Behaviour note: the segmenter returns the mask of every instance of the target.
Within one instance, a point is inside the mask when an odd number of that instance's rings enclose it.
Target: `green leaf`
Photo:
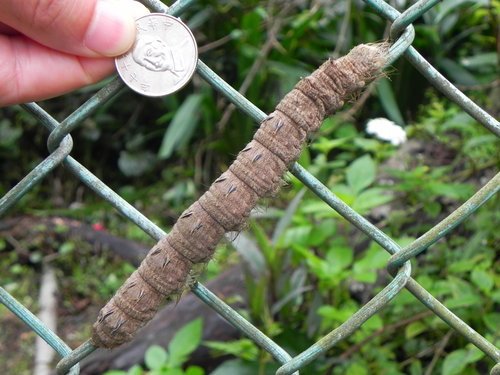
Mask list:
[[[144,371],[143,370],[141,366],[137,365],[135,365],[128,370],[127,375],[142,375]]]
[[[460,200],[466,199],[474,193],[474,189],[471,184],[461,183],[448,183],[436,181],[432,181],[427,184],[427,188],[430,194],[447,197],[451,199]]]
[[[352,162],[346,170],[346,177],[348,185],[352,188],[356,195],[374,182],[376,174],[376,165],[372,159],[369,155],[365,155]]]
[[[442,58],[437,61],[437,65],[443,69],[447,74],[450,79],[455,83],[465,85],[476,85],[480,82],[466,69],[454,61],[446,58]]]
[[[332,322],[344,323],[346,321],[355,313],[357,309],[354,305],[350,305],[342,306],[342,308],[338,308],[326,305],[320,306],[317,311],[317,314],[327,319]]]
[[[281,246],[286,247],[290,246],[294,244],[299,244],[306,245],[309,237],[312,230],[312,226],[308,225],[302,226],[293,226],[287,229],[284,234],[282,238]],[[271,249],[272,251],[272,246]]]
[[[267,234],[260,224],[253,220],[251,223],[252,232],[258,248],[266,260],[267,264],[273,264],[273,261],[275,253],[274,248],[267,235]]]
[[[458,274],[468,272],[472,270],[476,267],[476,262],[472,261],[469,259],[463,259],[456,262],[451,263],[448,268],[448,272],[452,274]]]
[[[474,345],[470,343],[466,346],[467,351],[467,355],[464,361],[469,364],[474,363],[484,358],[485,354],[485,353]]]
[[[253,361],[257,359],[259,351],[255,343],[248,339],[242,339],[226,342],[210,341],[206,341],[202,344],[215,351],[216,351],[217,355],[232,355],[243,359],[249,361]]]
[[[181,368],[176,367],[174,368],[170,368],[162,370],[155,370],[159,372],[156,373],[152,373],[148,375],[185,375],[183,369]]]
[[[360,214],[362,215],[369,212],[373,208],[377,207],[389,202],[394,198],[392,194],[384,189],[380,188],[371,188],[363,191],[356,197],[354,202],[351,207]]]
[[[183,326],[175,335],[168,346],[168,351],[170,355],[169,364],[174,367],[180,366],[186,360],[187,356],[193,352],[200,344],[202,335],[202,319],[198,318]]]
[[[362,151],[369,152],[376,152],[380,149],[381,143],[382,142],[376,139],[371,139],[356,137],[353,141],[355,146],[359,147]]]
[[[157,345],[153,345],[148,348],[145,354],[145,363],[149,370],[155,370],[159,369],[166,364],[168,357],[167,353],[163,347]]]
[[[103,374],[104,375],[127,375],[128,373],[124,371],[120,370],[110,370],[112,371],[108,371]]]
[[[165,134],[158,153],[159,159],[167,159],[177,150],[184,146],[189,141],[200,118],[199,114],[200,114],[199,106],[203,98],[203,94],[192,94],[184,101],[177,111]]]
[[[319,246],[329,239],[333,238],[336,232],[336,221],[332,219],[326,219],[313,226],[311,231],[309,235],[307,243],[311,246]]]
[[[332,264],[332,272],[337,273],[346,268],[352,263],[353,259],[353,249],[349,247],[345,246],[334,246],[328,251],[327,256],[327,261]]]
[[[301,153],[297,162],[306,169],[310,169],[309,168],[311,165],[311,152],[309,148],[303,148],[302,152]]]
[[[354,272],[354,276],[353,278],[357,281],[364,283],[372,284],[376,282],[377,277],[377,273],[375,271],[371,270],[362,270],[364,271],[359,270],[357,266],[355,265],[353,270]]]
[[[326,154],[330,152],[330,151],[343,145],[347,143],[348,142],[352,141],[352,137],[336,138],[332,139],[327,137],[319,137],[314,143],[312,146],[313,149],[321,152]]]
[[[465,57],[460,60],[462,66],[469,69],[476,69],[481,68],[485,66],[490,66],[494,68],[497,67],[498,61],[498,56],[496,52],[489,52],[485,53],[477,54],[476,55]]]
[[[296,195],[288,205],[282,216],[277,223],[272,236],[271,242],[273,245],[277,244],[279,239],[285,231],[289,226],[292,221],[294,215],[297,210],[302,199],[307,190],[306,188],[302,188]]]
[[[202,367],[196,366],[190,366],[185,370],[185,374],[183,375],[204,375],[205,373],[205,372]]]
[[[490,144],[494,147],[495,143],[498,142],[498,138],[495,135],[491,134],[484,134],[486,135],[473,136],[475,137],[468,139],[464,145],[463,150],[463,151],[467,153],[472,151],[476,148]]]
[[[232,245],[238,253],[242,258],[243,262],[249,269],[253,277],[258,278],[262,277],[266,273],[267,269],[266,259],[264,257],[255,240],[250,233],[246,232],[242,232],[232,241]]]
[[[335,184],[335,185],[331,187],[333,193],[335,194],[345,203],[349,205],[352,205],[356,197],[355,196],[352,189],[348,186],[344,184]],[[336,212],[329,206],[328,206],[330,210]]]
[[[415,360],[411,363],[410,368],[410,375],[421,375],[423,374],[423,370],[422,366],[421,361],[417,360]]]
[[[433,21],[434,24],[440,24],[447,15],[451,13],[458,12],[458,9],[468,3],[474,3],[479,2],[476,0],[445,0],[439,4],[435,7],[436,15]]]
[[[500,313],[494,312],[487,314],[483,316],[483,320],[486,325],[493,333],[497,332],[499,327],[500,327]]]
[[[356,281],[368,283],[375,283],[377,275],[376,270],[385,267],[387,261],[390,256],[379,246],[373,242],[369,248],[365,253],[362,258],[354,263],[353,272],[353,277]]]
[[[257,368],[258,364],[254,363],[249,363],[244,361],[240,359],[232,359],[224,362],[213,371],[210,375],[254,375],[259,372],[259,368]]]
[[[380,316],[376,314],[369,318],[362,326],[363,330],[365,330],[371,332],[375,331],[382,328],[384,324],[383,320]]]
[[[424,209],[427,214],[432,218],[435,218],[441,211],[442,207],[440,203],[435,201],[431,201],[427,202],[424,202]]]
[[[302,68],[296,64],[292,65],[277,61],[267,60],[267,66],[271,72],[275,74],[280,76],[280,80],[281,90],[284,93],[291,91],[300,79],[309,75],[311,71]]]
[[[427,329],[427,326],[423,323],[419,321],[417,321],[408,325],[405,330],[405,335],[406,339],[410,339],[418,335],[423,332]]]
[[[400,126],[404,126],[405,124],[404,120],[396,100],[393,89],[390,82],[387,78],[383,78],[378,81],[377,86],[378,97],[379,97],[381,104],[384,109],[386,113],[388,118],[393,121]]]
[[[491,291],[494,285],[494,281],[492,276],[484,270],[474,269],[471,274],[471,279],[474,284],[482,291],[487,294]]]
[[[371,242],[370,246],[361,260],[356,264],[359,264],[366,268],[377,269],[384,268],[386,264],[389,259],[389,255],[375,242]]]
[[[347,375],[368,375],[368,373],[367,366],[365,366],[359,363],[355,362],[350,365],[345,373]]]
[[[462,349],[454,351],[447,355],[444,361],[442,369],[442,375],[451,375],[460,374],[466,368],[467,362],[463,360],[467,354],[466,350]]]
[[[463,295],[465,296],[451,298],[445,300],[445,305],[450,309],[454,309],[464,307],[468,307],[470,308],[474,306],[476,307],[480,307],[482,302],[482,299],[478,296],[480,295]]]
[[[69,254],[73,252],[75,248],[75,243],[70,241],[67,241],[63,243],[59,249],[59,254],[64,255]]]

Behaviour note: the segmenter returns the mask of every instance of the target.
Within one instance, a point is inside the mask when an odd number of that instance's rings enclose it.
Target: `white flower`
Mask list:
[[[406,142],[407,136],[405,130],[400,126],[389,120],[385,118],[376,118],[368,121],[366,127],[366,132],[372,135],[381,140],[388,141],[392,144],[396,146]]]

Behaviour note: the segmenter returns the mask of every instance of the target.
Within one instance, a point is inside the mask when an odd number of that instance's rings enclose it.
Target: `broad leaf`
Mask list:
[[[468,70],[454,61],[446,58],[442,58],[437,61],[438,66],[442,68],[451,80],[455,83],[465,85],[476,85],[479,83],[475,76],[471,74]]]
[[[402,115],[396,100],[394,92],[389,80],[387,78],[383,78],[378,81],[377,86],[377,90],[380,102],[385,111],[388,118],[393,121],[397,124],[401,126],[405,125],[405,123]]]
[[[173,153],[173,152],[184,146],[190,139],[199,120],[199,107],[203,97],[201,94],[192,94],[185,100],[177,111],[164,136],[158,155],[162,159],[168,159]]]
[[[168,351],[170,355],[169,364],[173,367],[181,365],[186,360],[187,356],[193,352],[200,344],[202,335],[202,319],[198,318],[183,326],[175,335],[168,346]]]
[[[467,363],[464,359],[467,353],[466,350],[461,349],[452,352],[446,356],[443,364],[442,371],[442,375],[451,375],[460,374],[466,367]]]
[[[143,371],[142,367],[138,365],[135,365],[129,369],[127,373],[127,375],[142,375],[144,371]]]
[[[184,374],[185,375],[204,375],[205,373],[205,372],[202,367],[196,366],[189,366],[186,370]]]
[[[248,339],[241,339],[227,342],[213,341],[205,341],[204,345],[221,355],[226,355],[230,354],[248,361],[253,361],[257,359],[259,352],[258,348],[254,342]]]
[[[485,293],[488,293],[494,286],[494,281],[492,276],[488,273],[483,270],[475,269],[474,269],[471,274],[471,279],[474,284]]]
[[[259,372],[258,363],[249,363],[240,359],[233,359],[224,362],[213,371],[210,375],[254,375]]]
[[[153,346],[149,347],[145,354],[145,363],[147,367],[151,370],[155,370],[159,369],[166,364],[168,358],[168,354],[166,353],[165,349],[160,346],[156,345],[151,345]]]
[[[356,195],[374,182],[376,174],[376,166],[373,160],[368,154],[357,159],[352,163],[349,166],[346,170],[346,176],[347,182]]]
[[[393,197],[391,193],[381,188],[370,188],[360,193],[356,198],[352,206],[352,208],[362,215],[369,212],[373,208],[380,206],[393,200]]]
[[[427,330],[427,326],[423,323],[419,321],[417,321],[408,325],[405,330],[405,335],[406,339],[410,339],[414,337]]]

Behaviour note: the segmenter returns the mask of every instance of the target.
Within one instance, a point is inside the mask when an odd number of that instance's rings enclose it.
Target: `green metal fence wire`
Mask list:
[[[496,363],[490,374],[500,374],[500,350],[459,318],[411,277],[411,259],[431,246],[465,220],[500,189],[500,172],[496,175],[461,206],[423,235],[405,248],[400,248],[394,241],[347,205],[296,162],[290,170],[300,181],[333,209],[391,254],[387,268],[394,277],[380,292],[342,324],[294,358],[199,282],[192,286],[192,292],[200,299],[271,355],[282,366],[276,371],[278,375],[292,374],[353,333],[367,320],[390,303],[399,292],[405,288],[438,317],[476,346]],[[22,106],[37,119],[50,133],[48,140],[49,156],[40,163],[0,200],[0,217],[55,168],[62,164],[99,196],[154,239],[158,240],[165,236],[165,232],[127,202],[70,155],[73,145],[70,133],[124,87],[120,79],[114,79],[63,121],[59,123],[35,103],[28,103]],[[383,17],[392,22],[391,33],[393,44],[389,52],[389,64],[403,56],[435,87],[491,132],[500,137],[500,124],[449,82],[411,46],[415,35],[412,23],[425,12],[437,4],[440,0],[419,0],[402,14],[383,0],[363,0]],[[57,366],[57,374],[79,374],[79,362],[96,349],[89,340],[74,351],[25,307],[0,286],[0,302],[48,343],[62,358]],[[197,73],[238,108],[259,124],[267,115],[241,95],[201,61],[197,62]],[[178,0],[170,8],[158,0],[141,0],[151,11],[179,15],[196,0]]]

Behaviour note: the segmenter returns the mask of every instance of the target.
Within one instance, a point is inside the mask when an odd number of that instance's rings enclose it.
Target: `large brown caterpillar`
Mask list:
[[[203,195],[182,214],[170,233],[153,247],[139,267],[130,277],[101,311],[93,328],[92,343],[99,347],[112,348],[131,340],[137,330],[150,321],[166,297],[180,294],[187,284],[190,272],[194,265],[207,262],[212,256],[216,246],[226,232],[241,229],[252,209],[260,198],[274,194],[278,191],[284,174],[288,166],[298,158],[307,136],[317,130],[326,116],[331,114],[343,106],[344,101],[364,87],[366,82],[378,76],[386,60],[388,44],[358,45],[347,55],[336,60],[329,60],[309,76],[303,79],[280,102],[273,113],[262,122],[253,139],[239,154],[229,169],[220,176]]]

